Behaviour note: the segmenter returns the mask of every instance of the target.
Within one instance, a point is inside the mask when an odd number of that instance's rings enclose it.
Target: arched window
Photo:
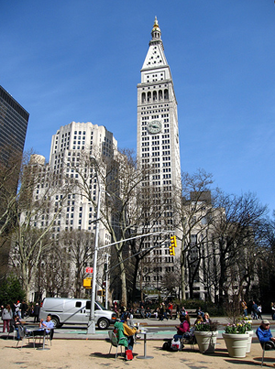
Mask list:
[[[157,91],[153,91],[153,101],[156,101],[157,99]]]
[[[142,96],[142,102],[143,104],[146,100],[146,95],[143,91]]]
[[[158,92],[159,96],[159,101],[163,99],[163,95],[162,90],[159,90],[159,94]]]
[[[151,102],[151,92],[148,92],[147,95],[147,102]]]
[[[164,99],[167,100],[169,99],[168,89],[165,89],[164,92]]]

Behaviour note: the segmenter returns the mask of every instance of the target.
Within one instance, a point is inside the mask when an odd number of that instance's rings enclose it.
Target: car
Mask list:
[[[51,314],[51,318],[53,322],[55,327],[59,328],[64,324],[88,324],[90,317],[91,300],[83,299],[61,298],[44,298],[40,309],[40,313],[39,318],[45,320],[47,315]],[[95,315],[96,323],[99,329],[105,329],[109,327],[109,325],[115,322],[117,318],[117,314],[112,311],[105,309],[100,303],[96,301],[95,304]]]

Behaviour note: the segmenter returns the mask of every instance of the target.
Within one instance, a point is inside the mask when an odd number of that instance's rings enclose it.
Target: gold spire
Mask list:
[[[158,30],[160,31],[158,23],[157,16],[155,16],[155,19],[152,31],[159,29]]]

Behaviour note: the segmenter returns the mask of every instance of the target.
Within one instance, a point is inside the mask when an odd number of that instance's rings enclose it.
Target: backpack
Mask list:
[[[175,341],[174,339],[170,339],[167,341],[163,343],[162,349],[168,351],[177,351],[182,350],[183,346],[182,345],[181,340]]]

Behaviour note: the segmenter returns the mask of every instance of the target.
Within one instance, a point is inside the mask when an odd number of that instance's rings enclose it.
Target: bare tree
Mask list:
[[[22,286],[28,297],[29,291],[32,284],[32,279],[35,275],[42,252],[48,248],[51,244],[50,238],[47,237],[52,228],[54,222],[62,211],[66,197],[70,190],[69,186],[64,182],[62,174],[55,175],[48,166],[41,165],[30,161],[28,165],[24,167],[22,177],[14,218],[15,224],[13,232],[11,235],[11,240],[13,247],[10,254],[12,267],[20,267],[21,274]],[[60,192],[62,187],[63,193],[58,202],[54,201],[55,196],[58,190]],[[41,194],[36,195],[38,187]]]
[[[185,288],[187,283],[189,283],[190,298],[193,298],[193,284],[196,278],[199,279],[198,275],[202,260],[205,255],[203,250],[203,246],[207,241],[209,227],[211,222],[213,209],[212,204],[211,191],[211,186],[213,182],[212,175],[205,172],[204,170],[200,169],[195,174],[191,175],[187,173],[182,173],[182,182],[181,191],[182,199],[181,203],[175,202],[178,206],[177,211],[179,220],[177,225],[179,242],[178,243],[181,247],[180,251],[181,279],[180,285],[182,293],[182,298],[185,298]],[[186,282],[186,274],[188,274],[188,278]]]
[[[216,215],[212,223],[214,230],[214,251],[218,267],[216,273],[218,280],[218,304],[223,305],[224,301],[228,301],[230,291],[229,287],[234,286],[241,295],[244,281],[248,282],[248,278],[253,277],[252,272],[253,263],[257,252],[256,246],[260,245],[260,236],[267,210],[266,206],[262,206],[254,195],[250,193],[239,196],[233,196],[225,195],[220,192],[216,198],[216,208],[220,210]]]

